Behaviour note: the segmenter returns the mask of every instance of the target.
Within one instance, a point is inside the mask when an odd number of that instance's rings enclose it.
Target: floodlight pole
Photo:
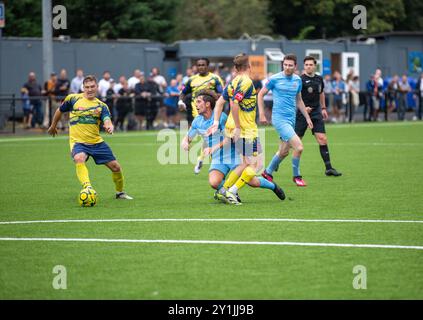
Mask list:
[[[43,38],[43,77],[46,82],[53,71],[53,53],[52,30],[52,4],[51,0],[42,0],[42,16]]]

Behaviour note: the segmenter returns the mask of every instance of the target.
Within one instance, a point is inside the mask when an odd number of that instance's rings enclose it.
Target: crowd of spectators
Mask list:
[[[415,111],[412,120],[422,120],[423,78],[423,72],[417,80],[404,74],[400,77],[397,75],[383,79],[381,69],[376,69],[365,83],[365,90],[360,90],[360,78],[351,70],[348,74],[346,79],[342,79],[340,72],[336,71],[331,75],[324,75],[324,88],[326,103],[331,116],[329,121],[336,122],[345,122],[350,112],[353,116],[359,107],[363,106],[363,121],[381,121],[380,111],[384,111],[386,120],[389,114],[395,111],[400,122],[406,120],[405,116],[407,111]]]
[[[120,75],[116,83],[109,71],[104,71],[98,82],[98,98],[106,102],[109,107],[117,130],[139,130],[161,128],[178,128],[182,115],[178,108],[178,98],[183,86],[193,74],[197,74],[196,66],[187,69],[185,74],[178,74],[168,83],[157,67],[152,68],[148,74],[138,69],[134,70],[132,75],[128,78],[124,75]],[[355,114],[359,107],[363,106],[363,121],[380,121],[380,109],[387,113],[396,111],[398,120],[404,120],[406,112],[412,108],[416,111],[412,120],[422,119],[423,80],[423,74],[417,79],[409,78],[405,74],[400,77],[396,75],[383,79],[381,70],[377,69],[366,82],[365,91],[360,90],[360,79],[351,69],[346,78],[342,79],[341,73],[337,70],[331,75],[324,75],[324,90],[330,119],[333,123],[346,121],[349,113]],[[52,73],[49,79],[42,85],[37,81],[34,71],[29,73],[28,80],[21,89],[25,128],[38,127],[47,129],[52,115],[59,106],[62,99],[69,93],[82,93],[82,81],[84,77],[83,69],[78,69],[74,77],[70,81],[66,70],[62,69],[58,75]],[[221,77],[226,86],[236,74],[227,67],[221,68],[216,67],[214,72]],[[270,121],[273,101],[271,91],[265,96],[265,108],[266,116]],[[270,72],[265,79],[253,79],[257,91],[261,89],[272,74]],[[58,127],[66,131],[67,120],[65,117]]]

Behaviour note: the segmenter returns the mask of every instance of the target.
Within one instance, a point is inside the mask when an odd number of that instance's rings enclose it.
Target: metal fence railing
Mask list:
[[[405,97],[400,95],[390,96],[387,91],[375,100],[369,92],[360,92],[356,95],[349,93],[344,94],[339,110],[343,122],[364,121],[376,121],[375,116],[379,116],[379,120],[402,120],[407,112],[414,112],[415,118],[422,119],[422,97],[415,92],[411,92]],[[46,129],[51,123],[54,112],[64,97],[41,96],[37,97],[26,97],[2,93],[0,97],[0,133],[16,133],[17,125],[29,120],[27,127],[40,127]],[[128,125],[128,130],[137,130],[140,126],[135,124],[142,116],[147,122],[147,129],[153,129],[153,124],[166,97],[156,95],[147,97],[135,96],[109,96],[105,101],[108,105],[114,122],[122,125],[123,121]],[[333,95],[327,95],[327,101],[330,117],[334,117],[334,99]],[[393,117],[392,113],[396,113],[397,117]],[[187,111],[187,117],[191,111]],[[189,101],[186,101],[189,108]]]

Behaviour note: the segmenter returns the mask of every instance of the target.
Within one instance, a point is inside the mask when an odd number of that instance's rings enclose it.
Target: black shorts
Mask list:
[[[310,117],[313,123],[312,135],[313,134],[317,132],[318,133],[326,133],[325,129],[325,125],[322,114],[320,109],[311,112]],[[303,137],[308,127],[305,117],[299,112],[297,112],[296,117],[295,130],[296,134],[300,137]]]

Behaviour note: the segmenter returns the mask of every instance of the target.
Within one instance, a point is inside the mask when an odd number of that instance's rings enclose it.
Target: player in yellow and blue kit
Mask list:
[[[196,63],[198,71],[198,73],[190,77],[187,83],[183,88],[181,92],[178,104],[180,110],[188,110],[185,104],[183,101],[186,95],[191,94],[191,98],[192,116],[195,119],[198,115],[198,111],[196,107],[196,98],[199,91],[206,90],[210,90],[220,94],[223,92],[223,82],[220,77],[214,74],[209,71],[209,60],[206,58],[199,58]],[[196,165],[194,169],[194,174],[199,174],[203,163],[204,157],[203,152],[201,152]],[[204,142],[203,147],[206,145]]]
[[[244,54],[239,54],[234,59],[234,64],[237,71],[237,75],[225,89],[222,95],[216,103],[216,107],[213,126],[209,130],[209,134],[214,134],[218,129],[218,121],[223,109],[225,102],[230,102],[230,113],[225,126],[225,136],[231,139],[235,146],[236,150],[241,156],[241,163],[229,175],[218,195],[223,200],[231,204],[239,205],[236,195],[241,188],[252,180],[262,168],[263,164],[262,151],[258,135],[258,129],[255,121],[256,115],[256,91],[252,81],[249,76],[249,72],[250,68],[248,56]]]
[[[212,135],[208,135],[208,129],[213,125],[214,117],[214,108],[217,97],[215,92],[208,90],[203,90],[198,93],[196,101],[196,105],[199,115],[195,118],[189,131],[182,142],[182,148],[188,152],[190,143],[197,135],[201,135],[209,146],[204,151],[205,155],[211,155],[211,164],[209,170],[209,183],[212,188],[216,190],[215,199],[218,199],[218,191],[223,185],[226,177],[231,170],[235,170],[241,162],[239,155],[235,150],[235,144],[227,143],[229,139],[225,139],[223,134],[227,118],[226,113],[221,113],[219,121],[219,131]],[[272,190],[282,201],[285,197],[283,190],[273,182],[270,182],[262,177],[254,177],[248,184],[253,187],[258,187]],[[238,194],[236,194],[237,200],[240,202]]]
[[[55,113],[51,125],[47,132],[54,137],[57,133],[56,127],[63,113],[70,112],[70,117],[69,122],[70,126],[69,131],[71,155],[76,165],[76,170],[77,176],[83,188],[92,187],[87,168],[85,163],[91,155],[96,164],[105,164],[112,172],[112,177],[115,184],[116,194],[116,199],[125,199],[129,200],[134,199],[123,191],[123,187],[124,179],[120,165],[117,161],[110,148],[100,135],[100,124],[103,123],[103,126],[107,133],[113,134],[114,129],[109,110],[106,104],[96,98],[98,86],[95,76],[86,76],[83,81],[84,92],[80,94],[71,94],[66,97],[60,107]]]

